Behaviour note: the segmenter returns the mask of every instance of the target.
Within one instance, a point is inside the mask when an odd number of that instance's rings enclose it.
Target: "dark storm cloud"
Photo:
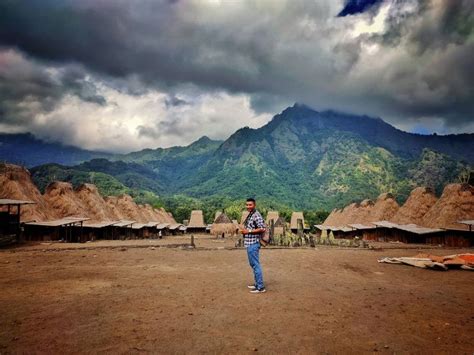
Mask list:
[[[386,21],[387,29],[383,35],[373,37],[376,42],[380,39],[383,44],[389,47],[396,48],[401,46],[411,53],[413,60],[417,65],[416,72],[408,66],[399,65],[396,72],[390,79],[396,84],[400,82],[399,88],[407,88],[414,99],[401,102],[394,97],[386,97],[387,107],[392,107],[403,115],[443,117],[447,126],[454,126],[474,121],[474,78],[472,74],[472,68],[474,64],[474,2],[469,0],[449,1],[439,2],[436,8],[433,1],[421,1],[417,11],[400,14],[397,7],[393,8]]]
[[[69,66],[54,69],[36,64],[26,59],[12,50],[0,50],[0,123],[13,123],[17,125],[30,122],[36,113],[51,112],[65,95],[73,95],[79,97],[82,101],[95,103],[101,105],[106,105],[105,98],[97,94],[95,85],[86,80],[86,75],[84,71],[75,66]]]
[[[0,43],[25,53],[45,65],[84,68],[119,89],[142,95],[149,87],[174,92],[176,86],[190,83],[204,90],[223,90],[233,93],[248,93],[251,97],[251,105],[258,112],[278,110],[281,102],[305,102],[315,107],[340,109],[392,118],[392,123],[418,117],[434,116],[443,118],[448,125],[461,126],[473,119],[473,82],[471,75],[473,52],[473,2],[468,0],[450,1],[406,0],[377,1],[369,0],[304,2],[300,1],[224,2],[215,6],[204,1],[73,1],[33,0],[28,2],[0,1]],[[63,86],[71,93],[85,100],[105,105],[105,99],[95,92],[93,83],[71,75],[71,80],[65,75],[57,82],[33,75],[32,91],[44,109],[50,109],[62,94],[55,89]],[[359,21],[373,21],[385,5],[390,5],[390,12],[384,21],[385,29],[379,33],[358,33],[354,29]],[[17,97],[5,91],[23,92],[22,100],[27,96],[22,86],[15,88],[10,87],[0,93],[8,98],[11,106],[1,109],[12,111]],[[372,57],[368,48],[379,46],[379,55]],[[175,122],[168,127],[163,122],[161,129],[174,132]],[[181,104],[170,96],[167,107]],[[356,15],[335,18],[338,13]]]
[[[344,7],[338,15],[340,17],[361,13],[368,10],[370,8],[379,3],[383,1],[384,0],[348,0],[345,5]]]

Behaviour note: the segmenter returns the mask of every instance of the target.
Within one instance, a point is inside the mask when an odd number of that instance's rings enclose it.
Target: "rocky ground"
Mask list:
[[[169,238],[159,241],[106,241],[82,244],[43,244],[29,245],[0,251],[0,353],[245,353],[249,352],[278,353],[473,353],[474,301],[473,272],[457,270],[439,272],[398,265],[378,264],[377,259],[384,256],[410,256],[417,253],[412,249],[389,249],[363,250],[322,247],[315,249],[264,249],[261,256],[268,293],[259,295],[249,294],[246,285],[252,281],[244,249],[231,249],[234,240],[217,241],[207,237],[196,237],[196,250],[175,245],[189,243],[189,237]],[[428,252],[440,255],[457,253],[461,250],[437,249]]]

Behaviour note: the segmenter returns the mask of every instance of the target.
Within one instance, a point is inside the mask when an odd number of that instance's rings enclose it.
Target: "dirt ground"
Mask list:
[[[197,249],[175,248],[172,244],[189,242],[189,237],[169,238],[159,241],[109,241],[81,244],[36,244],[0,251],[0,354],[17,353],[245,353],[448,353],[472,354],[474,350],[474,299],[473,272],[454,270],[439,272],[398,265],[378,264],[377,259],[384,256],[412,256],[417,250],[409,249],[360,250],[323,247],[315,249],[266,249],[260,254],[268,293],[257,295],[249,294],[246,285],[253,282],[244,249],[228,249],[234,241],[216,241],[209,238],[196,238]],[[431,251],[440,256],[463,251],[438,249]]]

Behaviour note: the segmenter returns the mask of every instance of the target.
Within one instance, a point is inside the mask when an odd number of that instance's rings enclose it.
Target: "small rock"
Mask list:
[[[149,248],[152,250],[153,250],[157,249],[154,247]]]
[[[256,351],[254,352],[258,351],[258,348],[254,348],[253,351]]]
[[[124,247],[122,247],[121,249],[120,247],[120,251],[125,251],[128,249]]]

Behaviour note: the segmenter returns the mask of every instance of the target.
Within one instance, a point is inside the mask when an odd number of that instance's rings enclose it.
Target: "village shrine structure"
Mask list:
[[[285,221],[283,217],[280,216],[278,211],[270,211],[267,213],[266,224],[267,226],[270,230],[270,234],[272,237],[275,236],[281,236],[286,234],[287,230],[287,226]]]
[[[291,216],[290,227],[291,232],[295,234],[299,231],[297,230],[304,231],[309,231],[309,227],[305,225],[305,222],[303,212],[293,212]]]
[[[207,226],[204,222],[203,210],[192,210],[191,213],[188,225],[186,227],[186,232],[189,233],[206,233],[206,230]]]

